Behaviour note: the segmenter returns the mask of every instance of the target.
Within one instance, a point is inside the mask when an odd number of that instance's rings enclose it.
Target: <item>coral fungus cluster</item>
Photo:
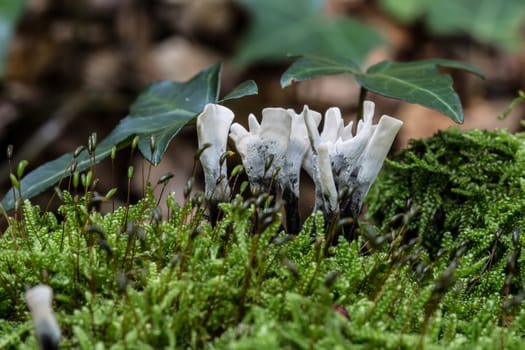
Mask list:
[[[262,120],[260,124],[252,113],[248,118],[248,130],[238,123],[233,123],[233,112],[226,107],[209,103],[197,119],[197,127],[199,142],[201,148],[200,159],[204,170],[206,185],[206,195],[211,204],[226,200],[231,193],[227,180],[227,171],[223,156],[226,152],[228,131],[229,135],[241,157],[252,191],[274,194],[279,190],[286,203],[286,215],[287,229],[289,233],[298,233],[300,221],[298,207],[301,168],[305,170],[314,181],[316,189],[315,210],[321,210],[327,219],[341,215],[354,218],[358,216],[365,196],[379,171],[399,129],[403,125],[400,120],[384,115],[380,119],[378,124],[373,125],[374,103],[370,101],[364,101],[363,120],[358,121],[356,135],[352,134],[352,122],[345,126],[340,110],[336,108],[329,108],[325,114],[323,130],[319,132],[318,127],[322,118],[321,114],[306,107],[298,115],[293,109],[273,108],[265,108],[262,112]]]

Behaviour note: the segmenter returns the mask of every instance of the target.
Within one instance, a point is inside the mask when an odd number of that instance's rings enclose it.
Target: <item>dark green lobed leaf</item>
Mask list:
[[[326,75],[346,73],[353,74],[358,82],[366,89],[385,96],[419,104],[426,107],[434,109],[448,116],[458,123],[463,123],[463,112],[459,98],[452,88],[452,80],[450,76],[439,72],[438,67],[443,67],[464,70],[483,78],[483,73],[478,69],[468,64],[456,61],[443,59],[434,59],[402,63],[383,61],[369,68],[365,73],[361,72],[351,60],[339,57],[328,57],[306,56],[299,59],[288,68],[281,77],[281,86],[286,87],[293,82],[311,79]]]
[[[247,96],[258,94],[258,89],[256,84],[254,80],[249,80],[240,84],[227,94],[222,100],[223,101],[234,99],[236,99]]]
[[[346,73],[355,74],[359,74],[360,72],[359,68],[352,60],[340,57],[335,57],[313,56],[308,55],[299,58],[285,71],[281,77],[280,83],[282,88],[289,86],[293,83],[316,78],[327,75],[332,75]]]
[[[131,106],[129,115],[120,121],[116,128],[104,139],[98,143],[95,152],[95,164],[111,155],[112,149],[116,144],[119,149],[130,145],[133,138],[139,136],[138,147],[143,156],[154,165],[158,164],[162,158],[170,142],[185,125],[194,121],[196,117],[204,108],[207,103],[216,103],[219,97],[222,63],[217,63],[202,71],[189,81],[183,83],[168,81],[163,81],[150,85],[139,95],[135,103]],[[70,175],[68,170],[74,158],[77,164],[76,170],[81,172],[91,167],[91,161],[86,151],[81,151],[75,158],[72,151],[35,169],[22,179],[20,183],[23,199],[32,198],[54,185],[61,179]],[[258,92],[254,81],[242,84],[227,97],[231,99],[243,97]],[[5,210],[10,210],[14,208],[13,189],[9,189],[1,203]],[[151,151],[150,139],[153,134],[155,138],[155,150]]]

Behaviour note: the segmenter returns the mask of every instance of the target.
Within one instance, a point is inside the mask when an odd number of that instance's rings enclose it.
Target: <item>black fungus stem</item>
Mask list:
[[[359,120],[363,119],[363,109],[364,101],[366,97],[367,91],[367,89],[362,86],[360,90],[360,92],[358,104],[356,125]]]
[[[341,211],[341,218],[353,218],[347,223],[340,226],[340,232],[347,241],[350,242],[357,238],[356,237],[355,232],[358,226],[357,224],[359,215],[359,211],[355,206],[351,200]]]
[[[208,209],[209,211],[209,219],[212,226],[213,227],[215,227],[219,217],[219,209],[218,207],[219,201],[212,199],[210,199],[208,203],[209,207]]]
[[[295,235],[299,233],[300,227],[300,219],[299,206],[298,208],[299,202],[299,198],[295,194],[291,188],[285,187],[282,193],[282,197],[285,202],[286,221],[287,233]]]

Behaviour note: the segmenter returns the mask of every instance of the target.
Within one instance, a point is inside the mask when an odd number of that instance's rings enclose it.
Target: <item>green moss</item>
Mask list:
[[[416,144],[389,163],[369,197],[370,212],[382,229],[361,225],[362,236],[351,242],[342,241],[328,249],[323,232],[311,233],[324,226],[321,212],[308,217],[299,235],[290,237],[281,230],[281,203],[270,204],[265,196],[245,199],[239,196],[220,206],[221,218],[213,228],[205,218],[202,197],[198,195],[181,206],[169,198],[170,215],[161,219],[151,192],[140,202],[104,215],[87,206],[88,200],[66,193],[57,217],[25,201],[20,221],[11,218],[9,228],[0,238],[0,348],[33,349],[36,344],[23,296],[26,285],[48,283],[55,292],[54,309],[63,334],[62,348],[87,349],[267,349],[271,348],[298,349],[415,349],[520,348],[525,325],[525,313],[521,307],[523,274],[522,234],[513,240],[513,231],[522,232],[523,175],[523,138],[502,132],[460,132],[452,130]],[[480,159],[491,163],[485,167],[473,163]],[[396,224],[389,221],[397,214],[401,214]],[[347,311],[348,319],[334,309]],[[412,212],[405,205],[410,197]],[[441,211],[439,223],[435,214]]]
[[[410,231],[422,236],[434,245],[440,242],[444,232],[451,232],[456,239],[463,231],[480,228],[489,230],[493,235],[499,228],[507,232],[523,225],[522,214],[525,203],[523,174],[525,169],[525,139],[523,135],[512,135],[504,131],[487,132],[478,130],[467,132],[461,132],[455,128],[445,132],[440,132],[434,137],[412,143],[410,149],[403,152],[387,163],[383,173],[379,177],[369,196],[371,204],[369,214],[385,227],[395,214],[407,211],[407,202],[420,208],[418,215],[409,225]],[[485,235],[471,232],[469,237],[482,239]]]
[[[409,148],[389,160],[368,197],[370,204],[368,214],[384,232],[405,225],[405,241],[418,236],[433,259],[443,253],[452,254],[464,246],[461,265],[470,266],[463,274],[473,279],[468,293],[486,294],[491,293],[518,293],[525,282],[522,248],[525,243],[525,177],[525,134],[512,135],[505,131],[476,131],[462,132],[454,128],[427,139],[413,142]],[[391,220],[409,216],[410,220]]]

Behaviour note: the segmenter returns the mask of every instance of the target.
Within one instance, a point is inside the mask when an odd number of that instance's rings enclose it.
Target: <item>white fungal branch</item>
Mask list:
[[[384,115],[383,115],[379,121],[375,130],[365,149],[357,162],[356,169],[357,177],[356,175],[355,186],[352,195],[351,206],[352,215],[358,215],[365,197],[376,178],[393,143],[398,132],[403,124],[400,120]]]
[[[365,149],[376,127],[373,125],[374,107],[374,103],[370,101],[365,101],[363,105],[364,110],[363,119],[358,122],[356,135],[352,137],[350,132],[350,137],[346,134],[346,139],[339,137],[331,149],[332,169],[335,175],[338,190],[341,191],[346,188],[352,192],[352,174],[356,166],[359,158]]]
[[[321,119],[321,114],[317,112],[309,110],[306,105],[300,114],[296,114],[291,108],[288,111],[291,117],[291,128],[290,137],[286,154],[285,164],[280,173],[281,185],[284,188],[290,188],[296,197],[299,197],[300,172],[307,152],[311,151],[310,142],[308,137],[308,133],[305,121],[305,116],[308,115],[312,118],[316,126],[317,127]]]
[[[38,285],[26,291],[25,296],[26,303],[30,311],[32,318],[36,336],[39,344],[39,348],[45,350],[58,349],[61,333],[52,311],[51,305],[53,297],[53,291],[48,285]]]
[[[230,197],[230,188],[228,184],[227,169],[225,159],[221,165],[221,160],[226,151],[228,133],[232,122],[234,118],[234,113],[226,107],[216,104],[207,104],[202,112],[197,118],[196,124],[197,128],[199,148],[207,147],[200,153],[200,160],[203,168],[205,179],[205,193],[208,198],[219,201],[223,201]]]
[[[325,121],[323,132],[325,140],[322,139],[317,128],[318,123],[315,119],[313,113],[305,113],[305,122],[310,142],[311,151],[308,155],[308,159],[304,163],[307,171],[313,180],[316,187],[315,210],[321,210],[327,215],[332,214],[337,208],[337,192],[333,176],[330,154],[330,149],[333,144],[330,140],[336,137],[340,128],[339,122],[333,118],[328,122]],[[338,128],[335,133],[329,128]]]
[[[318,175],[317,181],[320,187],[320,192],[322,196],[322,202],[323,208],[326,213],[334,213],[338,211],[337,197],[338,197],[336,186],[334,181],[329,153],[329,143],[324,143],[319,144],[317,152],[318,166]]]
[[[235,144],[237,150],[240,155],[253,192],[257,192],[262,190],[271,191],[271,182],[276,173],[278,180],[281,176],[279,173],[285,165],[286,156],[290,137],[291,123],[291,116],[285,109],[279,108],[265,108],[262,112],[262,120],[260,126],[254,115],[251,113],[248,119],[249,127],[249,132],[241,125],[235,122],[230,129],[230,137]]]

